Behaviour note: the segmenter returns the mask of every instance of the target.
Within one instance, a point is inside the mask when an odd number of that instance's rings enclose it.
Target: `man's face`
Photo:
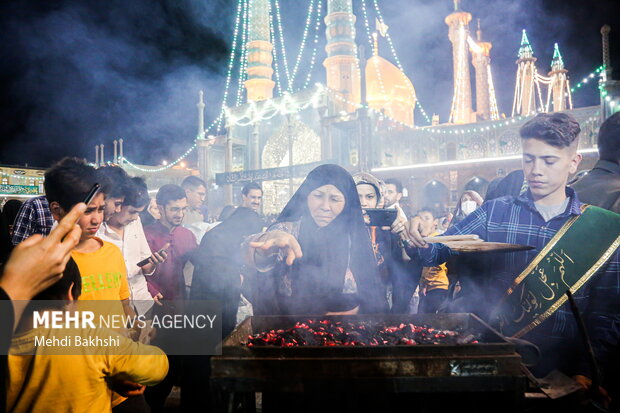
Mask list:
[[[259,189],[250,189],[247,195],[242,195],[242,206],[244,207],[253,209],[255,211],[259,210],[262,199],[262,191]]]
[[[105,203],[104,194],[100,193],[96,195],[88,206],[84,213],[77,222],[82,230],[81,241],[84,241],[93,237],[97,232],[104,218]]]
[[[560,203],[564,198],[565,188],[570,174],[575,173],[582,157],[574,147],[558,148],[550,145],[539,139],[529,138],[531,139],[522,139],[523,159],[523,171],[533,197],[535,201],[540,201],[549,200],[552,206],[558,198]]]
[[[386,184],[386,190],[384,195],[385,201],[385,207],[389,207],[400,201],[402,197],[402,193],[398,192],[397,191],[396,185],[392,184]]]
[[[178,200],[173,201],[169,201],[165,206],[157,205],[161,216],[160,221],[168,227],[177,227],[182,225],[183,219],[188,207],[187,201],[186,197]]]
[[[141,212],[143,212],[146,206],[138,208],[133,206],[127,205],[122,205],[120,212],[114,215],[111,220],[120,227],[124,227],[137,220]]]
[[[105,198],[105,209],[104,213],[105,221],[108,221],[112,215],[120,212],[124,199],[124,197],[111,197],[109,196]]]
[[[205,200],[206,196],[206,188],[202,185],[196,188],[189,187],[185,190],[189,207],[195,209],[199,209],[203,204]]]

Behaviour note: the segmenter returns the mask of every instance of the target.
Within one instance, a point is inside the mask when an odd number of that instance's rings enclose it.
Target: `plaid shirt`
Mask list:
[[[14,246],[18,244],[29,237],[34,234],[41,234],[45,236],[49,235],[54,223],[54,220],[49,207],[49,204],[45,196],[38,196],[30,199],[23,203],[14,222],[13,234],[11,240]]]
[[[483,254],[478,266],[482,273],[463,282],[471,282],[475,287],[463,285],[470,295],[466,297],[466,305],[484,317],[494,308],[515,279],[538,254],[570,217],[581,214],[581,203],[572,189],[567,187],[566,193],[570,200],[566,211],[546,222],[537,210],[528,191],[517,198],[505,197],[487,202],[445,233],[445,235],[475,234],[485,241],[522,244],[536,247],[532,250],[509,253],[497,253]],[[574,294],[575,301],[584,316],[597,357],[603,362],[620,347],[620,249],[618,249],[601,269],[591,277],[589,281]],[[541,376],[553,368],[559,368],[571,374],[590,374],[575,320],[567,302],[540,325],[523,337],[539,346],[542,352],[542,363],[534,372]],[[456,254],[443,244],[431,244],[428,249],[418,249],[418,253],[425,266],[437,265],[447,260],[450,255]],[[592,236],[606,228],[592,228]]]

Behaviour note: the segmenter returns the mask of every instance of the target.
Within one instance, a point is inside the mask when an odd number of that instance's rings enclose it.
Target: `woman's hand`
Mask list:
[[[275,254],[278,250],[282,252],[283,255],[286,255],[286,264],[290,266],[294,263],[295,259],[299,259],[303,256],[301,248],[295,237],[287,232],[277,230],[265,233],[258,241],[250,242],[249,246],[256,249],[258,253],[269,254]]]

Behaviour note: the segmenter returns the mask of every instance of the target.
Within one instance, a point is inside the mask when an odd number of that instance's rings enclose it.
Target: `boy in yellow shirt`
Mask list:
[[[123,183],[110,181],[104,174],[77,158],[64,158],[46,171],[44,184],[47,197],[53,217],[58,221],[76,204],[83,201],[95,183],[101,183],[101,189],[88,205],[86,210],[77,223],[83,231],[78,245],[71,252],[81,274],[83,290],[80,300],[107,300],[109,305],[103,312],[111,314],[122,314],[134,318],[136,314],[130,304],[130,296],[125,263],[121,252],[118,247],[95,236],[104,218],[105,202],[105,192],[110,190],[111,185],[119,185]],[[114,395],[113,407],[119,405],[126,399],[118,395]],[[140,335],[137,327],[129,332],[130,336],[137,339]],[[143,399],[144,386],[137,386],[140,399]],[[118,301],[118,306],[113,302]]]
[[[108,386],[120,380],[130,380],[139,384],[151,386],[159,382],[167,375],[168,363],[166,355],[157,347],[140,344],[120,335],[116,335],[120,344],[112,354],[104,348],[94,352],[86,352],[75,355],[44,355],[45,347],[37,346],[35,338],[39,336],[50,337],[55,334],[49,329],[41,328],[32,329],[31,318],[27,315],[22,318],[12,342],[11,352],[8,358],[8,373],[7,412],[112,412],[112,391]],[[71,303],[61,308],[52,308],[58,301],[53,302],[40,300],[62,300],[70,302],[79,298],[81,291],[81,278],[76,263],[70,260],[60,280],[33,298],[33,302],[39,304],[39,311],[62,310],[71,311]],[[76,328],[76,334],[86,337],[102,334],[88,328]],[[105,334],[115,334],[108,330]]]

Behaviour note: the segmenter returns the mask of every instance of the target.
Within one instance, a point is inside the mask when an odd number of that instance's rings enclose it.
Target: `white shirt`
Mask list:
[[[103,222],[96,235],[102,239],[115,245],[120,249],[123,255],[127,270],[128,283],[130,290],[132,303],[138,315],[144,315],[153,305],[154,301],[148,289],[145,275],[151,274],[144,274],[141,268],[136,265],[139,262],[152,255],[151,251],[146,239],[140,219],[139,218],[126,226],[122,237]]]

